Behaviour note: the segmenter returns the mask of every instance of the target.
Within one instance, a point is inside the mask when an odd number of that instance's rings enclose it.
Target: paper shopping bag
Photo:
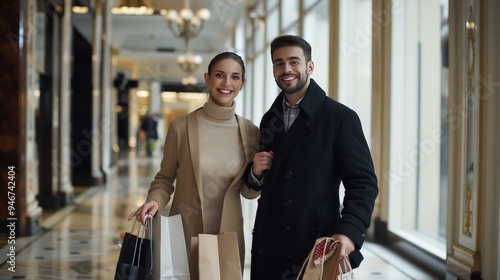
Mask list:
[[[151,235],[152,227],[151,220],[147,218],[145,227],[139,225],[138,234],[133,233],[136,227],[135,220],[131,232],[125,233],[121,247],[119,256],[115,272],[114,280],[150,280],[152,276],[153,262]],[[149,234],[149,239],[145,238],[147,231]]]
[[[191,275],[192,279],[199,279],[198,272],[199,274],[198,267],[199,260],[198,255],[198,237],[196,236],[192,236],[194,237],[191,237],[190,259],[190,265],[195,267],[191,271]]]
[[[161,215],[157,215],[154,219],[155,226],[153,230],[153,252],[154,258],[153,275],[153,279],[168,280],[190,280],[190,276],[187,253],[183,227],[181,215],[177,215],[169,217]]]
[[[348,258],[342,258],[340,261],[338,268],[338,275],[337,280],[356,280],[353,269],[352,268],[350,262]]]
[[[307,258],[304,262],[298,277],[297,279],[310,280],[337,279],[339,272],[339,265],[341,260],[340,255],[342,244],[330,237],[322,237],[317,239]]]
[[[235,280],[242,279],[242,271],[239,252],[239,247],[236,232],[226,232],[215,235],[209,234],[198,234],[198,258],[199,280]]]

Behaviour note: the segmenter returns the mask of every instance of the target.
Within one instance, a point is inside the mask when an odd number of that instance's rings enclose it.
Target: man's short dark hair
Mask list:
[[[292,35],[281,35],[283,36],[276,37],[271,43],[271,57],[272,57],[275,50],[282,47],[292,46],[296,46],[301,47],[303,51],[307,62],[311,61],[312,57],[312,50],[310,45],[307,41],[302,38],[298,36]]]

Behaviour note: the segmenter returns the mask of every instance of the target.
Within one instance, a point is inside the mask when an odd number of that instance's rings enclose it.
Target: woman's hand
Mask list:
[[[137,220],[138,221],[143,225],[145,225],[145,221],[146,217],[152,218],[155,215],[159,208],[158,202],[154,200],[151,200],[145,203],[136,210],[131,213],[128,218],[129,222],[135,216]]]

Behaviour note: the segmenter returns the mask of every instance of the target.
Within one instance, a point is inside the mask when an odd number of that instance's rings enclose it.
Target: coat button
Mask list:
[[[261,197],[258,201],[258,203],[262,204],[266,204],[268,201],[269,200],[265,197]]]
[[[284,229],[283,227],[283,231],[282,229],[283,234],[288,234],[290,231],[290,227],[285,227]]]
[[[292,178],[293,174],[291,171],[287,171],[286,173],[285,171],[285,179],[288,179]]]
[[[285,201],[284,202],[284,207],[290,207],[292,205],[292,201],[291,200],[287,200]]]
[[[264,248],[259,248],[257,252],[259,255],[263,255],[265,252]]]
[[[322,230],[321,229],[317,229],[316,232],[317,237],[321,237],[322,235]]]

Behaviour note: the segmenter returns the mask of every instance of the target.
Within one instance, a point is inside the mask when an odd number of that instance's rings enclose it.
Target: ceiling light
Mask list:
[[[152,15],[158,13],[149,3],[149,1],[145,0],[120,0],[118,6],[111,8],[111,13],[117,15]]]
[[[210,18],[210,12],[208,9],[204,8],[199,9],[195,14],[190,8],[189,0],[185,0],[185,7],[178,12],[172,9],[168,10],[161,10],[160,12],[164,17],[167,21],[169,29],[172,31],[175,36],[183,38],[185,41],[186,45],[188,45],[190,39],[198,35],[205,25],[206,21]]]

